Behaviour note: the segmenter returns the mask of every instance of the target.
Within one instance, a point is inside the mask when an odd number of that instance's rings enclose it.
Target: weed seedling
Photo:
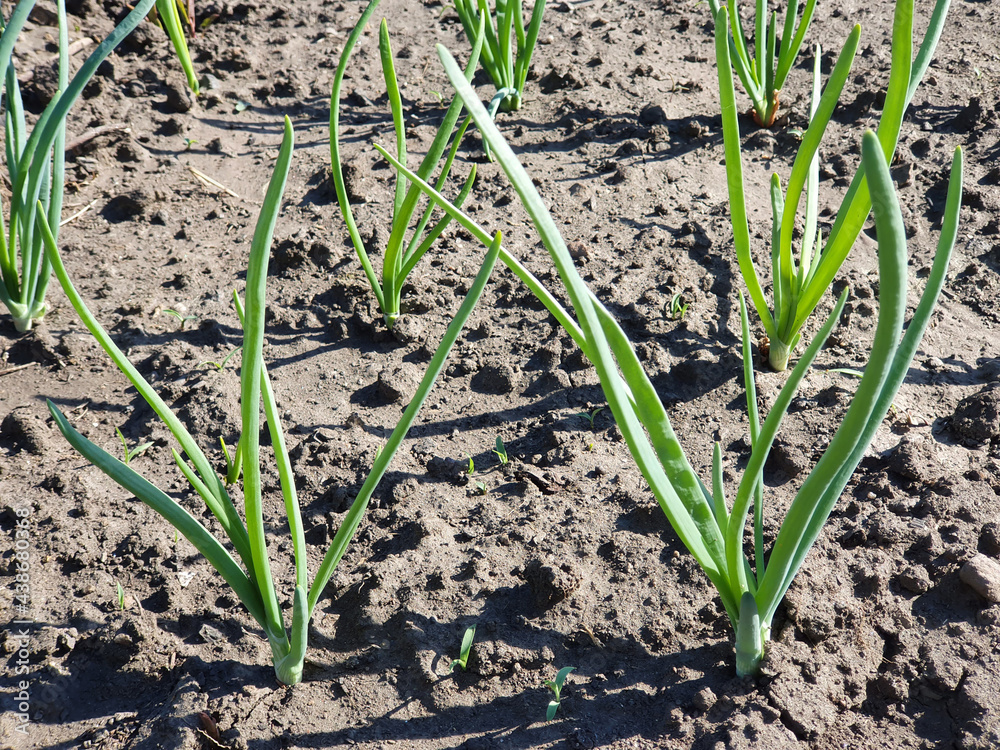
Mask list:
[[[581,412],[576,414],[575,416],[587,419],[590,425],[592,431],[595,431],[595,420],[598,414],[605,409],[603,407],[599,407],[590,412]]]
[[[498,435],[496,440],[496,444],[493,451],[498,457],[502,465],[507,465],[509,460],[506,448],[500,436]]]
[[[475,466],[474,461],[471,455],[468,455],[468,459],[467,474],[470,476],[474,474],[475,470]]]
[[[124,437],[120,429],[116,427],[116,433],[122,445],[124,454],[124,464],[128,466],[131,460],[141,455],[154,445],[152,442],[141,444],[130,450]]]
[[[116,594],[118,606],[119,611],[124,611],[125,607],[125,592],[120,582],[116,581]]]
[[[553,693],[554,697],[549,703],[547,709],[546,717],[548,721],[553,720],[559,707],[561,700],[561,694],[566,679],[571,672],[575,670],[575,667],[564,667],[558,671],[554,680],[545,681],[545,686]]]
[[[179,321],[179,331],[183,331],[188,321],[196,320],[198,316],[194,315],[183,316],[182,313],[172,309],[165,308],[160,311],[174,317]]]
[[[215,367],[217,371],[223,371],[230,360],[233,356],[242,350],[242,346],[239,346],[234,349],[220,362],[210,360],[199,363],[199,367],[203,367],[206,365],[211,365]]]
[[[486,495],[488,491],[485,483],[480,481],[475,482],[476,494],[481,495]]]
[[[472,625],[466,629],[462,642],[460,650],[460,656],[452,661],[449,670],[452,673],[457,665],[465,672],[471,652],[477,625]]]
[[[678,292],[673,295],[669,304],[669,308],[670,318],[676,321],[683,320],[689,307],[689,303],[683,303],[682,294]]]

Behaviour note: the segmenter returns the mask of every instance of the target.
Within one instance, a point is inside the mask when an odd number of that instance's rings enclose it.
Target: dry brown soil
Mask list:
[[[937,240],[952,149],[967,149],[966,200],[951,274],[930,328],[888,418],[788,594],[761,677],[735,677],[731,631],[717,598],[652,499],[607,411],[582,418],[605,403],[596,376],[569,339],[509,271],[499,269],[317,609],[304,682],[291,689],[277,685],[262,633],[216,573],[174,529],[76,455],[54,429],[44,403],[52,398],[93,441],[117,452],[116,426],[131,444],[154,443],[133,466],[197,510],[171,460],[169,435],[85,331],[56,285],[45,324],[23,337],[0,315],[0,478],[3,617],[14,620],[14,511],[31,509],[30,721],[23,736],[15,722],[16,625],[4,628],[3,745],[39,748],[209,748],[197,714],[211,716],[223,747],[494,748],[995,748],[1000,746],[1000,610],[958,577],[973,555],[1000,558],[1000,374],[998,96],[1000,2],[954,0],[941,45],[906,118],[894,167],[910,241],[911,297],[920,293]],[[242,287],[251,234],[287,113],[296,127],[297,147],[274,246],[265,354],[286,422],[314,569],[483,257],[471,235],[453,231],[420,263],[405,292],[406,315],[388,335],[348,240],[330,183],[327,123],[333,69],[363,3],[198,0],[199,17],[218,16],[192,44],[197,70],[214,78],[193,103],[163,35],[148,23],[103,68],[71,115],[70,139],[113,125],[70,153],[66,215],[90,209],[63,228],[61,245],[70,273],[101,321],[219,463],[218,438],[236,442],[239,354],[220,372],[214,366],[241,342],[230,293]],[[678,0],[586,0],[550,4],[523,110],[498,119],[578,253],[580,271],[630,335],[697,470],[707,479],[713,440],[721,440],[731,489],[749,452],[741,370],[736,268],[724,178],[716,72],[706,5]],[[857,381],[830,369],[864,367],[877,308],[876,244],[864,233],[836,283],[852,288],[847,312],[801,389],[767,473],[767,537],[838,424]],[[808,42],[822,42],[826,72],[853,22],[863,26],[860,54],[822,152],[822,221],[828,225],[859,159],[860,134],[878,121],[888,70],[892,3],[822,0]],[[356,52],[344,93],[345,152],[361,230],[379,249],[386,239],[393,176],[369,146],[393,141],[372,32]],[[453,11],[437,0],[386,0],[414,155],[427,147],[449,92],[432,45],[441,41],[463,58],[469,48]],[[742,118],[754,241],[763,258],[770,221],[764,188],[770,169],[787,177],[806,112],[811,50],[799,59],[783,97],[787,119],[768,132]],[[470,211],[548,284],[557,277],[499,167],[485,162],[474,135],[460,153],[457,177],[480,165]],[[16,57],[27,104],[36,113],[50,94],[54,29],[44,17],[30,24]],[[290,548],[273,466],[267,462],[266,509],[282,597],[290,596]],[[72,2],[72,39],[107,34],[122,3]],[[575,665],[556,721],[546,722],[546,678]],[[448,674],[465,628],[479,624],[469,670]],[[767,409],[785,377],[758,367],[761,404]],[[681,321],[666,314],[677,292],[690,307]],[[505,467],[491,450],[499,434],[511,455]],[[932,3],[917,0],[921,34]],[[493,89],[482,74],[475,80],[485,100]],[[193,167],[227,188],[199,182]]]

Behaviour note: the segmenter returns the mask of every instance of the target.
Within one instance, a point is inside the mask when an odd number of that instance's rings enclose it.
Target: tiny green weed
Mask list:
[[[683,302],[682,294],[678,292],[673,295],[669,304],[669,314],[671,319],[676,321],[683,320],[689,307],[689,303]]]
[[[126,440],[119,428],[117,426],[115,430],[123,448],[124,458],[124,464],[128,466],[131,460],[141,455],[154,445],[152,442],[141,444],[130,450]]]
[[[164,308],[161,312],[176,318],[179,322],[179,326],[178,330],[183,331],[185,328],[188,321],[197,320],[197,315],[183,315],[182,313],[172,309]]]
[[[574,667],[564,667],[558,671],[554,680],[545,681],[545,686],[554,694],[554,698],[550,701],[547,708],[546,719],[549,721],[553,720],[560,705],[562,689],[569,674],[576,669]]]
[[[472,647],[477,625],[468,626],[464,634],[460,650],[460,656],[452,661],[449,670],[452,673],[457,665],[464,671],[466,670]]]
[[[496,444],[493,451],[498,457],[502,465],[507,465],[509,461],[507,450],[500,436],[497,435]]]
[[[239,346],[234,349],[220,362],[210,360],[199,363],[199,367],[203,367],[206,365],[212,365],[218,371],[223,371],[232,357],[242,350],[242,346]]]
[[[595,420],[599,413],[603,411],[605,407],[599,407],[589,412],[581,412],[576,414],[575,416],[587,419],[590,425],[592,431],[595,431]]]

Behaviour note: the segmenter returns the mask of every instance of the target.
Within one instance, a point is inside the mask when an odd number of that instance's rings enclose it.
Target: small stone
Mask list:
[[[581,585],[581,576],[570,564],[566,563],[556,566],[544,564],[539,560],[532,560],[525,567],[521,576],[529,585],[534,595],[536,606],[543,611],[566,599],[574,593]]]
[[[979,553],[963,565],[959,575],[961,580],[986,599],[993,603],[1000,603],[1000,562]]]
[[[172,80],[167,82],[166,87],[166,107],[168,111],[178,113],[188,113],[194,105],[194,96],[186,85],[177,80]]]
[[[920,656],[924,666],[924,676],[933,690],[943,693],[951,693],[957,689],[965,674],[962,662],[952,650],[946,646],[937,645],[920,647]]]
[[[931,586],[931,580],[925,568],[921,566],[910,566],[900,573],[897,580],[901,588],[916,594],[921,594],[927,592]]]
[[[19,450],[35,455],[42,455],[48,447],[50,430],[46,427],[45,423],[34,407],[28,406],[22,406],[14,409],[5,417],[0,425],[0,436],[8,440]]]
[[[586,83],[577,70],[571,67],[558,66],[551,69],[540,78],[539,83],[540,90],[544,93],[549,94],[562,89],[576,90],[584,88]]]
[[[890,470],[909,480],[930,484],[940,476],[939,467],[940,463],[933,440],[929,440],[920,435],[906,435],[901,440],[899,444],[890,452],[888,457]]]
[[[222,87],[222,80],[218,77],[210,73],[204,73],[199,80],[200,88],[207,91],[218,90]]]
[[[521,383],[521,372],[507,362],[485,364],[472,379],[472,386],[473,390],[483,393],[502,395],[513,392]]]
[[[419,344],[424,340],[425,336],[424,325],[417,316],[409,315],[404,315],[396,321],[392,329],[392,336],[398,342],[405,345]]]
[[[130,219],[141,218],[148,209],[153,200],[151,193],[145,189],[139,188],[113,197],[106,205],[101,214],[111,223],[119,223]]]
[[[952,417],[951,428],[958,436],[972,443],[979,443],[1000,438],[1000,388],[988,386],[982,390],[960,401]]]
[[[415,392],[420,379],[416,376],[416,368],[408,363],[402,366],[383,369],[379,374],[377,384],[378,395],[387,402],[392,403],[402,400],[409,401]]]
[[[206,623],[202,625],[199,631],[199,634],[204,641],[211,644],[218,643],[225,640],[225,636],[216,628]]]
[[[119,162],[128,164],[141,163],[149,159],[150,155],[148,151],[143,147],[130,138],[128,138],[120,143],[116,151],[116,158]]]
[[[809,460],[799,444],[778,438],[774,443],[767,459],[767,469],[783,472],[787,477],[792,478],[796,477],[809,467]]]
[[[710,687],[705,687],[694,696],[693,703],[696,709],[703,712],[707,712],[714,706],[717,701],[717,697]]]
[[[995,557],[1000,557],[1000,521],[994,521],[985,524],[980,531],[979,542],[979,547],[980,551],[987,555]]]

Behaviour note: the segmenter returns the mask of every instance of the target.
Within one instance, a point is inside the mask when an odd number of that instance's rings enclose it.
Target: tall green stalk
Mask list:
[[[747,45],[737,0],[729,0],[731,28],[727,33],[729,49],[735,62],[737,73],[753,105],[753,117],[758,126],[770,128],[775,122],[779,106],[779,97],[814,15],[816,0],[806,0],[801,19],[798,18],[799,0],[788,0],[781,38],[777,37],[776,15],[768,16],[767,0],[756,0],[753,28],[755,42],[752,50]],[[713,19],[718,17],[720,10],[719,0],[707,0]]]
[[[26,332],[47,312],[45,297],[51,273],[42,238],[36,226],[40,210],[56,236],[61,218],[65,173],[65,120],[72,106],[101,63],[144,18],[155,0],[141,0],[90,56],[73,78],[69,79],[67,23],[64,0],[57,1],[59,47],[58,90],[28,134],[20,90],[12,57],[18,36],[35,4],[35,0],[21,0],[3,25],[0,37],[0,78],[3,82],[5,151],[11,194],[7,227],[0,209],[0,301],[10,311],[17,331]]]
[[[836,220],[825,240],[818,231],[818,157],[820,143],[848,78],[860,39],[861,28],[856,25],[846,42],[824,90],[819,94],[818,48],[809,127],[804,134],[792,166],[787,188],[783,194],[778,176],[774,174],[770,187],[772,208],[771,275],[773,307],[769,307],[753,257],[747,219],[738,116],[736,109],[726,7],[722,7],[716,16],[715,37],[727,175],[735,247],[741,274],[770,343],[769,364],[777,371],[786,369],[804,326],[833,281],[867,219],[872,205],[863,162],[842,201]],[[913,0],[897,0],[894,13],[890,78],[876,134],[886,159],[892,161],[905,113],[934,53],[951,0],[937,0],[915,61],[913,57]],[[796,256],[796,230],[804,195],[805,199],[804,229]]]
[[[177,4],[180,0],[156,0],[157,13],[169,38],[184,72],[189,88],[196,97],[200,92],[199,82],[195,72],[178,11]]]
[[[867,132],[862,139],[863,165],[870,178],[879,240],[879,319],[868,367],[841,425],[827,450],[796,496],[780,525],[777,541],[767,555],[763,549],[763,510],[755,507],[752,538],[757,546],[752,563],[743,548],[751,505],[759,506],[765,460],[799,385],[840,315],[847,291],[790,374],[763,423],[757,424],[752,364],[745,355],[744,370],[751,421],[752,452],[730,509],[724,494],[721,450],[714,450],[711,492],[695,475],[672,428],[659,397],[623,331],[588,289],[575,267],[561,235],[532,182],[448,52],[438,46],[448,76],[513,185],[551,257],[580,322],[573,338],[582,335],[584,351],[595,366],[608,403],[633,457],[675,531],[717,589],[734,628],[737,670],[741,674],[755,673],[764,654],[774,612],[858,464],[900,386],[928,322],[944,280],[955,239],[961,199],[962,150],[955,152],[941,239],[927,286],[904,334],[900,339],[906,309],[907,265],[905,233],[882,145],[875,133]],[[451,208],[424,183],[420,186],[459,221],[460,209]],[[412,181],[416,177],[382,150],[384,155]],[[741,303],[744,332],[749,330],[745,305]]]
[[[528,26],[524,24],[522,0],[495,0],[494,7],[491,12],[489,0],[455,0],[454,6],[468,38],[474,47],[483,46],[481,62],[497,89],[488,109],[493,117],[500,107],[506,111],[515,111],[520,109],[530,63],[539,35],[545,7],[545,0],[535,0]]]
[[[431,360],[417,390],[362,487],[309,586],[305,538],[293,474],[274,393],[263,358],[267,268],[271,242],[292,157],[294,136],[290,121],[286,117],[284,137],[256,227],[247,271],[246,308],[236,302],[244,333],[241,379],[241,434],[238,453],[242,466],[245,526],[231,499],[224,479],[216,474],[188,431],[121,352],[88,309],[73,286],[60,257],[53,233],[43,215],[40,224],[47,254],[69,300],[88,329],[174,435],[188,460],[174,450],[174,459],[187,480],[216,517],[225,535],[221,540],[172,498],[81,435],[50,400],[48,406],[59,429],[72,446],[99,469],[167,520],[204,555],[229,584],[267,636],[277,679],[288,686],[301,681],[308,642],[308,626],[320,596],[355,534],[374,491],[417,416],[458,337],[481,296],[496,263],[500,246],[499,233],[492,241],[481,268]],[[259,412],[262,400],[280,481],[295,563],[291,622],[288,631],[273,578],[264,524]],[[236,552],[240,560],[233,557],[227,546]]]
[[[340,100],[344,77],[354,48],[381,0],[371,0],[347,40],[333,82],[330,107],[330,145],[332,174],[340,208],[357,255],[384,317],[387,327],[392,328],[400,315],[402,288],[410,272],[450,223],[451,217],[446,215],[429,228],[433,204],[427,206],[412,232],[410,227],[422,193],[413,185],[407,190],[405,180],[398,177],[395,187],[390,236],[384,251],[381,283],[372,263],[355,221],[344,176],[341,156]],[[463,108],[456,98],[450,105],[418,170],[422,178],[429,180],[440,162],[444,159],[436,185],[441,190],[449,175],[470,120],[466,117],[462,125],[457,125]],[[379,27],[379,52],[396,139],[396,155],[401,162],[407,162],[406,133],[400,94],[387,24],[384,18]],[[457,205],[462,205],[475,182],[476,168],[474,164],[455,201]],[[481,38],[475,46],[466,70],[466,76],[471,79],[482,48]]]

